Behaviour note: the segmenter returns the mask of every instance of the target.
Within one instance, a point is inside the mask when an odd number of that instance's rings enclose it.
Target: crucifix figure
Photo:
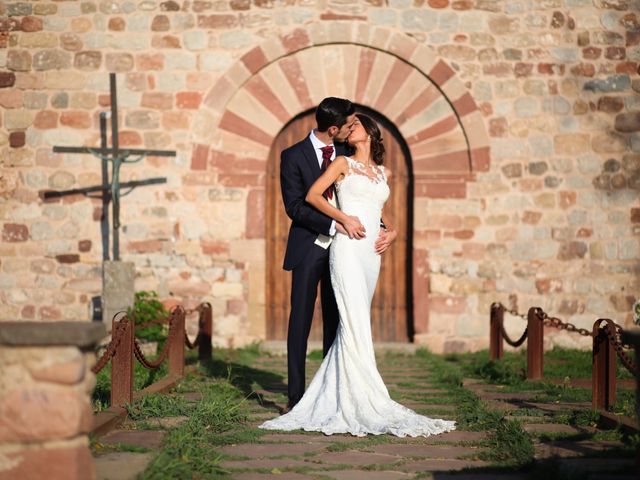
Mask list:
[[[102,163],[102,186],[92,187],[62,191],[50,191],[43,194],[45,199],[58,198],[64,196],[76,194],[88,194],[94,192],[101,192],[102,202],[102,213],[101,224],[103,251],[103,260],[109,260],[109,226],[108,213],[109,203],[113,201],[112,224],[113,260],[119,262],[120,197],[129,193],[137,186],[166,183],[166,178],[160,177],[143,180],[120,183],[120,169],[123,163],[134,163],[140,161],[146,156],[176,156],[176,151],[141,149],[121,149],[119,145],[118,114],[116,84],[116,77],[114,73],[110,73],[111,131],[112,143],[111,148],[107,147],[106,112],[100,112],[100,124],[101,144],[100,148],[54,146],[53,151],[57,153],[66,153],[91,154],[101,159]],[[110,161],[112,165],[111,183],[109,182],[108,165]],[[122,195],[121,188],[131,189]]]

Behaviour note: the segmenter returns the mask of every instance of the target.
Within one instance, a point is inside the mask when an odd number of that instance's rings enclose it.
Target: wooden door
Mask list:
[[[389,342],[408,342],[408,314],[407,301],[410,297],[410,253],[407,248],[408,220],[410,211],[408,194],[409,178],[406,159],[400,144],[391,132],[379,122],[386,151],[385,164],[393,173],[390,187],[391,194],[385,208],[399,233],[398,238],[390,250],[384,254],[377,288],[372,303],[372,330],[374,341]],[[313,111],[296,118],[279,133],[272,146],[268,161],[268,170],[266,208],[266,243],[267,271],[266,275],[267,339],[286,340],[290,305],[291,273],[282,269],[283,261],[290,221],[285,212],[280,189],[280,151],[306,137],[315,124]],[[310,340],[322,340],[322,322],[320,297],[318,293],[312,326]]]

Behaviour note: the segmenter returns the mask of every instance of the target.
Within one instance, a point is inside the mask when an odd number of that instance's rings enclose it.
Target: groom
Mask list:
[[[317,126],[305,139],[283,151],[281,155],[281,188],[285,209],[292,222],[288,238],[284,262],[284,269],[292,272],[291,305],[288,329],[287,349],[288,355],[288,402],[286,411],[290,409],[302,398],[305,388],[305,363],[308,338],[313,317],[318,284],[321,283],[321,299],[323,319],[323,354],[326,355],[335,338],[339,320],[338,311],[329,273],[329,247],[336,230],[355,238],[363,238],[365,228],[358,222],[345,228],[304,201],[308,190],[336,156],[347,154],[345,146],[335,142],[345,142],[355,118],[355,106],[348,100],[328,96],[319,105],[315,113]],[[335,192],[329,188],[324,195],[330,202],[335,201]]]

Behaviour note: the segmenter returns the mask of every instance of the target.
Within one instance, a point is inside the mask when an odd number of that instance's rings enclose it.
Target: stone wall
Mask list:
[[[88,317],[89,297],[100,293],[100,201],[77,196],[45,204],[40,193],[100,184],[99,160],[89,156],[52,154],[52,145],[99,145],[98,112],[108,108],[108,71],[118,72],[122,145],[178,150],[176,159],[155,157],[123,168],[123,180],[167,176],[168,184],[139,188],[123,199],[122,257],[137,265],[136,290],[151,289],[194,305],[208,299],[214,306],[214,335],[219,343],[237,345],[265,337],[265,247],[264,202],[270,140],[291,119],[328,94],[348,96],[390,118],[408,143],[415,171],[414,226],[414,296],[417,341],[437,350],[477,349],[487,345],[489,303],[497,299],[522,311],[535,304],[579,326],[589,327],[597,317],[612,317],[622,324],[631,322],[630,306],[638,292],[640,156],[640,25],[638,0],[420,0],[297,2],[191,1],[5,2],[0,20],[0,146],[1,300],[0,319],[51,320]],[[463,152],[469,160],[456,171],[450,159]],[[574,336],[558,335],[554,343],[577,344]]]
[[[101,324],[55,322],[42,326],[17,322],[5,322],[0,325],[0,369],[2,373],[0,380],[0,479],[90,479],[95,477],[88,436],[93,424],[93,416],[89,396],[95,384],[95,376],[90,370],[95,362],[93,347],[106,334]]]

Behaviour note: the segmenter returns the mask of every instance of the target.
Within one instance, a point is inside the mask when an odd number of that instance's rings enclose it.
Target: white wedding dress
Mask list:
[[[259,425],[264,429],[289,431],[299,429],[322,432],[326,434],[347,433],[357,436],[388,433],[398,436],[426,436],[454,430],[455,422],[422,416],[392,400],[377,369],[372,339],[370,319],[371,303],[379,274],[381,258],[375,251],[374,244],[378,234],[382,208],[389,195],[389,189],[383,167],[376,167],[375,175],[360,163],[348,157],[349,174],[335,185],[340,209],[348,215],[357,216],[366,229],[366,238],[358,240],[337,233],[330,248],[330,274],[340,316],[336,339],[301,400],[288,413]]]

